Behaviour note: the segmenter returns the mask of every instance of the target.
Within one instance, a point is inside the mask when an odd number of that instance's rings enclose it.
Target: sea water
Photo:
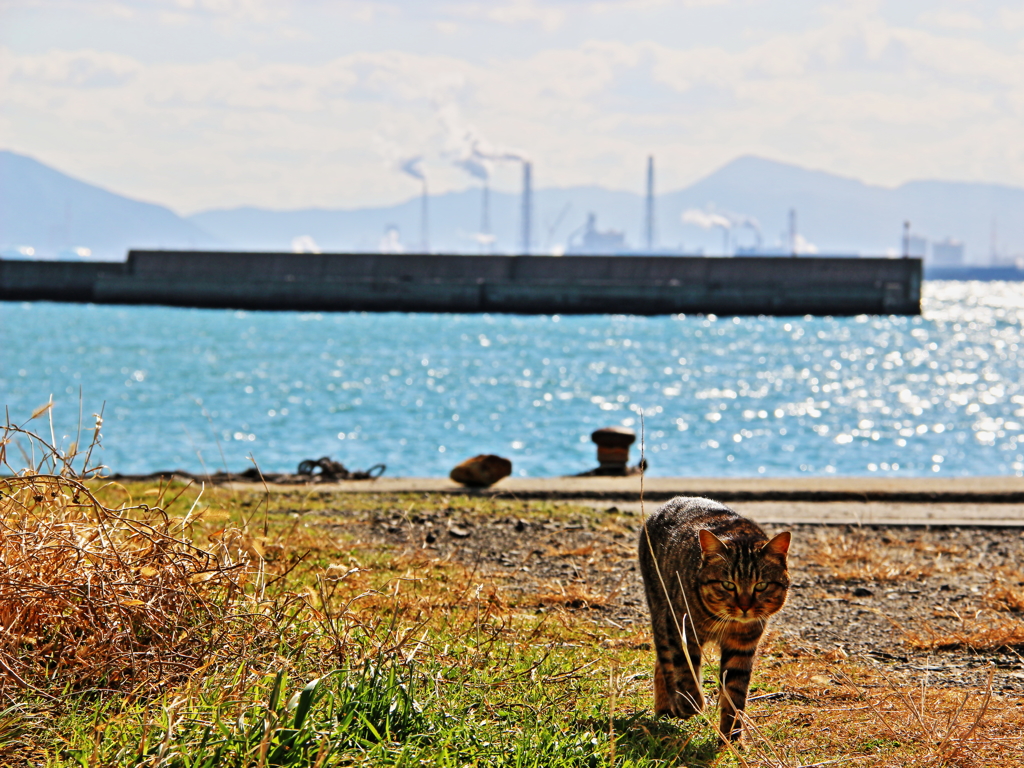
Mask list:
[[[510,457],[518,476],[549,476],[582,472],[597,464],[589,433],[600,426],[621,425],[642,432],[651,476],[747,476],[860,475],[945,476],[1024,474],[1024,341],[1024,286],[1018,283],[926,282],[922,317],[550,316],[264,312],[38,303],[0,303],[0,401],[19,426],[52,397],[55,439],[67,447],[82,425],[86,433],[103,409],[101,461],[116,472],[245,470],[253,457],[264,471],[293,471],[302,459],[330,456],[354,470],[384,462],[389,475],[444,476],[456,462],[483,452]],[[27,425],[49,436],[48,413]]]

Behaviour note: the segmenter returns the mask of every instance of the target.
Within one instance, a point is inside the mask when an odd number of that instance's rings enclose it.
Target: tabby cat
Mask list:
[[[741,714],[745,708],[754,655],[768,619],[784,605],[789,585],[787,555],[792,534],[784,531],[770,540],[759,526],[723,505],[704,498],[677,497],[656,510],[639,532],[639,560],[652,622],[656,661],[654,679],[656,714],[687,718],[703,710],[700,674],[703,646],[712,642],[720,647],[720,729],[723,737],[736,742],[742,735]]]

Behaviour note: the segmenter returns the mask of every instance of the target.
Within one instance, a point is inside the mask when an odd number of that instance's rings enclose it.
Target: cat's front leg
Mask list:
[[[684,650],[681,645],[663,646],[659,648],[654,677],[655,693],[655,712],[659,715],[666,715],[681,718],[688,718],[702,711],[705,703],[701,683],[701,648],[693,642]]]
[[[761,634],[760,627],[754,630],[725,636],[721,641],[720,682],[720,730],[722,737],[731,741],[739,741],[742,736],[742,714],[745,710],[754,657]]]

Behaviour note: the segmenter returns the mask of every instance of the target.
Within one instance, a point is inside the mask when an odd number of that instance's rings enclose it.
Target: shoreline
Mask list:
[[[240,481],[237,476],[206,477],[166,473],[143,476],[116,476],[110,479],[119,482],[165,482],[171,477],[184,481],[207,482],[232,490],[248,492],[387,495],[414,494],[430,497],[465,497],[563,503],[635,515],[652,512],[659,504],[678,495],[703,496],[736,506],[738,511],[761,523],[835,525],[1024,527],[1024,477],[920,478],[644,478],[641,502],[641,477],[587,477],[507,478],[488,488],[466,488],[446,478],[394,478],[281,484]]]
[[[512,496],[524,499],[563,499],[586,498],[629,501],[638,499],[642,490],[645,500],[662,501],[681,495],[699,496],[736,501],[797,501],[820,502],[851,501],[883,501],[913,503],[968,502],[991,504],[1024,504],[1024,476],[937,478],[809,477],[805,478],[738,478],[573,476],[530,478],[507,478],[489,487],[477,488],[462,486],[447,478],[431,477],[382,477],[370,480],[343,480],[328,482],[271,482],[273,475],[267,472],[268,486],[276,492],[298,487],[345,493],[421,493],[476,496]],[[143,482],[171,478],[207,482],[241,488],[262,488],[262,483],[251,475],[223,474],[201,475],[175,470],[141,475],[114,474],[106,479],[122,482]]]

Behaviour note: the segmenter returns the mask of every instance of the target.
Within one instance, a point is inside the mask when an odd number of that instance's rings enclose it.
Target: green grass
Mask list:
[[[73,729],[62,755],[49,754],[48,765],[155,766],[182,768],[237,766],[385,765],[390,766],[606,766],[649,766],[676,763],[703,765],[716,758],[715,736],[696,722],[681,725],[654,721],[628,698],[620,703],[620,714],[610,714],[607,682],[583,673],[585,649],[535,645],[498,656],[505,648],[491,642],[485,650],[470,643],[420,663],[399,653],[379,662],[338,669],[308,681],[282,671],[257,677],[255,671],[242,666],[231,675],[209,675],[189,689],[156,701],[110,701],[101,711],[90,712],[88,707],[67,714],[64,726]]]

